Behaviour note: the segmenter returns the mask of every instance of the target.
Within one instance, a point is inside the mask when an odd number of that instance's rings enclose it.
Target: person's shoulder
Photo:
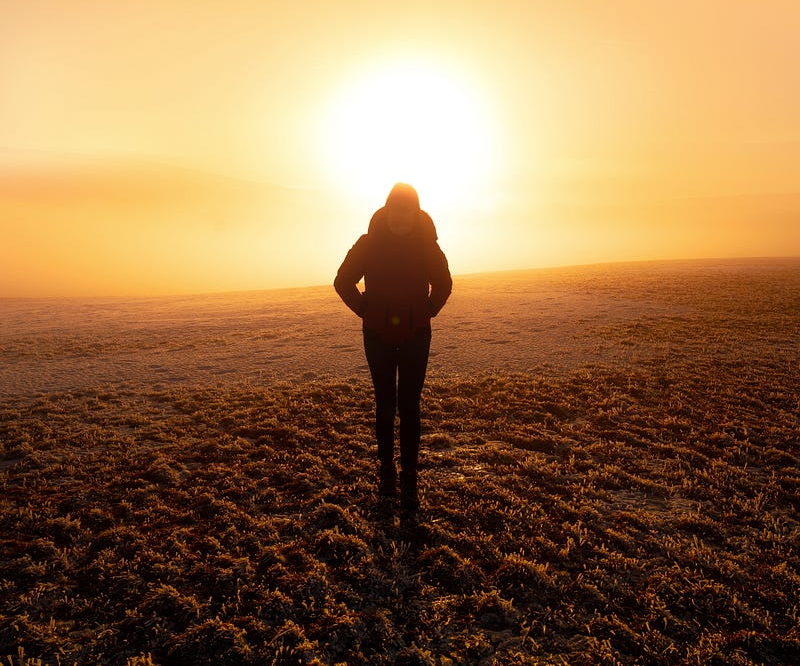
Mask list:
[[[370,242],[370,238],[367,234],[363,234],[358,237],[353,247],[359,249],[364,247]]]
[[[372,216],[368,228],[368,234],[374,234],[378,230],[380,230],[385,222],[386,212],[385,207],[380,207]]]
[[[420,210],[419,221],[420,230],[426,239],[435,241],[439,239],[436,230],[435,225],[430,215],[425,210]]]
[[[374,252],[374,245],[375,247],[374,239],[367,234],[360,235],[351,248],[350,253],[355,258],[364,258]]]

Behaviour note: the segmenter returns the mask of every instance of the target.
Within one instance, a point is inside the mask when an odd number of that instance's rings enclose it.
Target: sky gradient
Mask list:
[[[800,254],[800,76],[795,39],[800,32],[800,3],[793,0],[443,2],[232,2],[0,0],[0,296],[151,294],[298,286],[329,283],[339,263],[397,177],[410,179],[433,218],[454,273],[624,260]]]

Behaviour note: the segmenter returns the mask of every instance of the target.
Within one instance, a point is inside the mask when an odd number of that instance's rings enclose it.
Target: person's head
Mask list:
[[[392,233],[397,236],[404,236],[410,233],[414,229],[420,214],[420,207],[418,194],[413,187],[405,183],[396,183],[387,197],[385,207],[387,215],[387,225]]]

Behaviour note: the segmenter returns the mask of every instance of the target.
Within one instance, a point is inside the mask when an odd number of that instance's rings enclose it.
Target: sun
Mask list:
[[[411,183],[420,193],[424,205],[447,206],[470,199],[491,172],[494,142],[487,109],[476,85],[455,69],[433,61],[410,60],[406,58],[373,65],[364,71],[342,90],[331,106],[325,129],[329,167],[339,187],[358,194],[374,196],[387,192],[393,183],[400,181]]]

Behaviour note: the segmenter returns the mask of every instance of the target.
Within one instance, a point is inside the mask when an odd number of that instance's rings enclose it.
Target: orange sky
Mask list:
[[[307,2],[139,0],[6,0],[0,13],[0,296],[165,293],[249,289],[329,283],[342,257],[390,189],[395,162],[418,181],[422,204],[432,213],[454,273],[617,260],[715,256],[800,255],[800,81],[796,43],[800,28],[800,4],[795,0],[583,0],[521,1]],[[411,63],[410,107],[390,99],[384,81],[396,81],[398,64]],[[409,128],[390,115],[399,107],[414,120]],[[387,127],[399,127],[394,142],[387,136]]]

